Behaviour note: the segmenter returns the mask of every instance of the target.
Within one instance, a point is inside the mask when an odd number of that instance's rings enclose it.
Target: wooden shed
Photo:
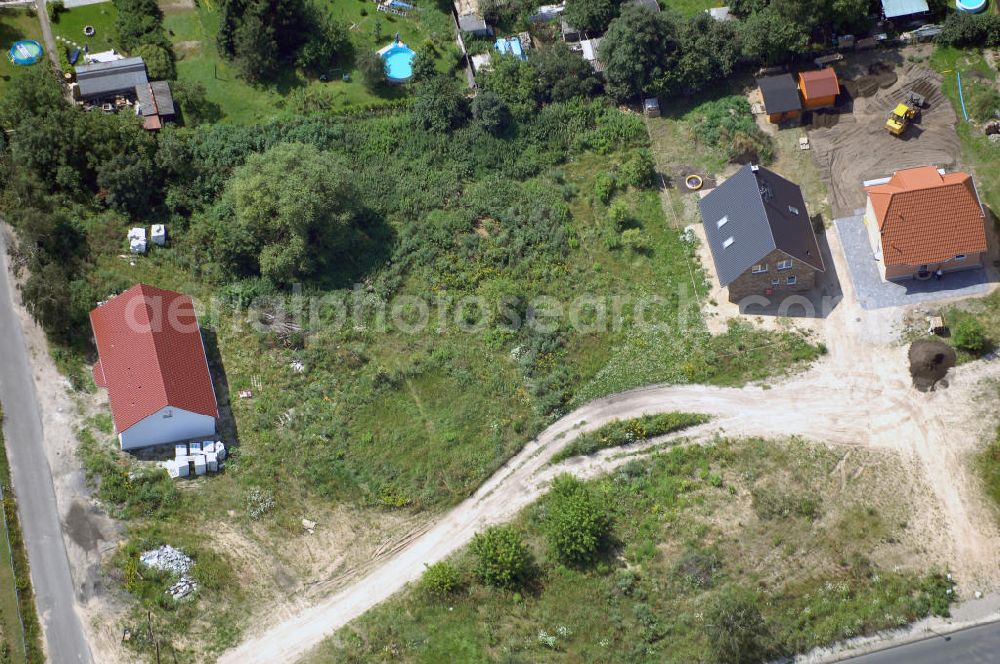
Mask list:
[[[815,71],[800,72],[798,84],[805,109],[810,110],[835,106],[837,97],[840,91],[838,79],[835,70],[831,67],[826,67]]]

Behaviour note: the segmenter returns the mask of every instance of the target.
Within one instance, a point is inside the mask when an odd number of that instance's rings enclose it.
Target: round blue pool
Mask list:
[[[397,43],[380,54],[385,64],[387,78],[392,82],[407,82],[412,76],[412,64],[415,56],[415,52],[404,44]]]
[[[984,10],[988,4],[988,0],[956,0],[956,8],[960,11],[972,13],[978,13]]]
[[[11,47],[8,54],[11,61],[17,65],[31,65],[36,63],[42,58],[44,51],[40,43],[34,40],[21,40],[14,43]]]

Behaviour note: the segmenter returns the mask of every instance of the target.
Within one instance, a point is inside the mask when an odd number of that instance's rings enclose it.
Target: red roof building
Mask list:
[[[927,276],[939,270],[943,272],[980,267],[983,263],[987,249],[984,212],[971,176],[965,173],[943,173],[930,166],[897,171],[891,178],[867,186],[868,199],[865,220],[876,257],[881,263],[884,279],[894,279]]]
[[[800,72],[798,81],[805,109],[815,109],[834,106],[838,95],[840,91],[838,78],[835,71],[831,66],[819,70]]]
[[[214,436],[218,409],[202,337],[191,298],[180,293],[138,284],[93,310],[89,316],[100,358],[92,370],[96,385],[107,388],[115,427],[123,450]]]

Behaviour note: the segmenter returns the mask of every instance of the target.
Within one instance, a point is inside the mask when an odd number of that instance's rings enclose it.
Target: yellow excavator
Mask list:
[[[893,136],[899,136],[903,134],[911,122],[917,118],[925,102],[923,97],[911,91],[905,96],[904,100],[897,104],[890,114],[886,122],[886,128]]]

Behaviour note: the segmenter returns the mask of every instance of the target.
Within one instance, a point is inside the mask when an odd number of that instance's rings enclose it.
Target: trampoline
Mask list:
[[[14,43],[9,50],[8,56],[13,64],[23,66],[32,65],[38,62],[43,56],[44,50],[41,44],[34,40],[21,40]]]

